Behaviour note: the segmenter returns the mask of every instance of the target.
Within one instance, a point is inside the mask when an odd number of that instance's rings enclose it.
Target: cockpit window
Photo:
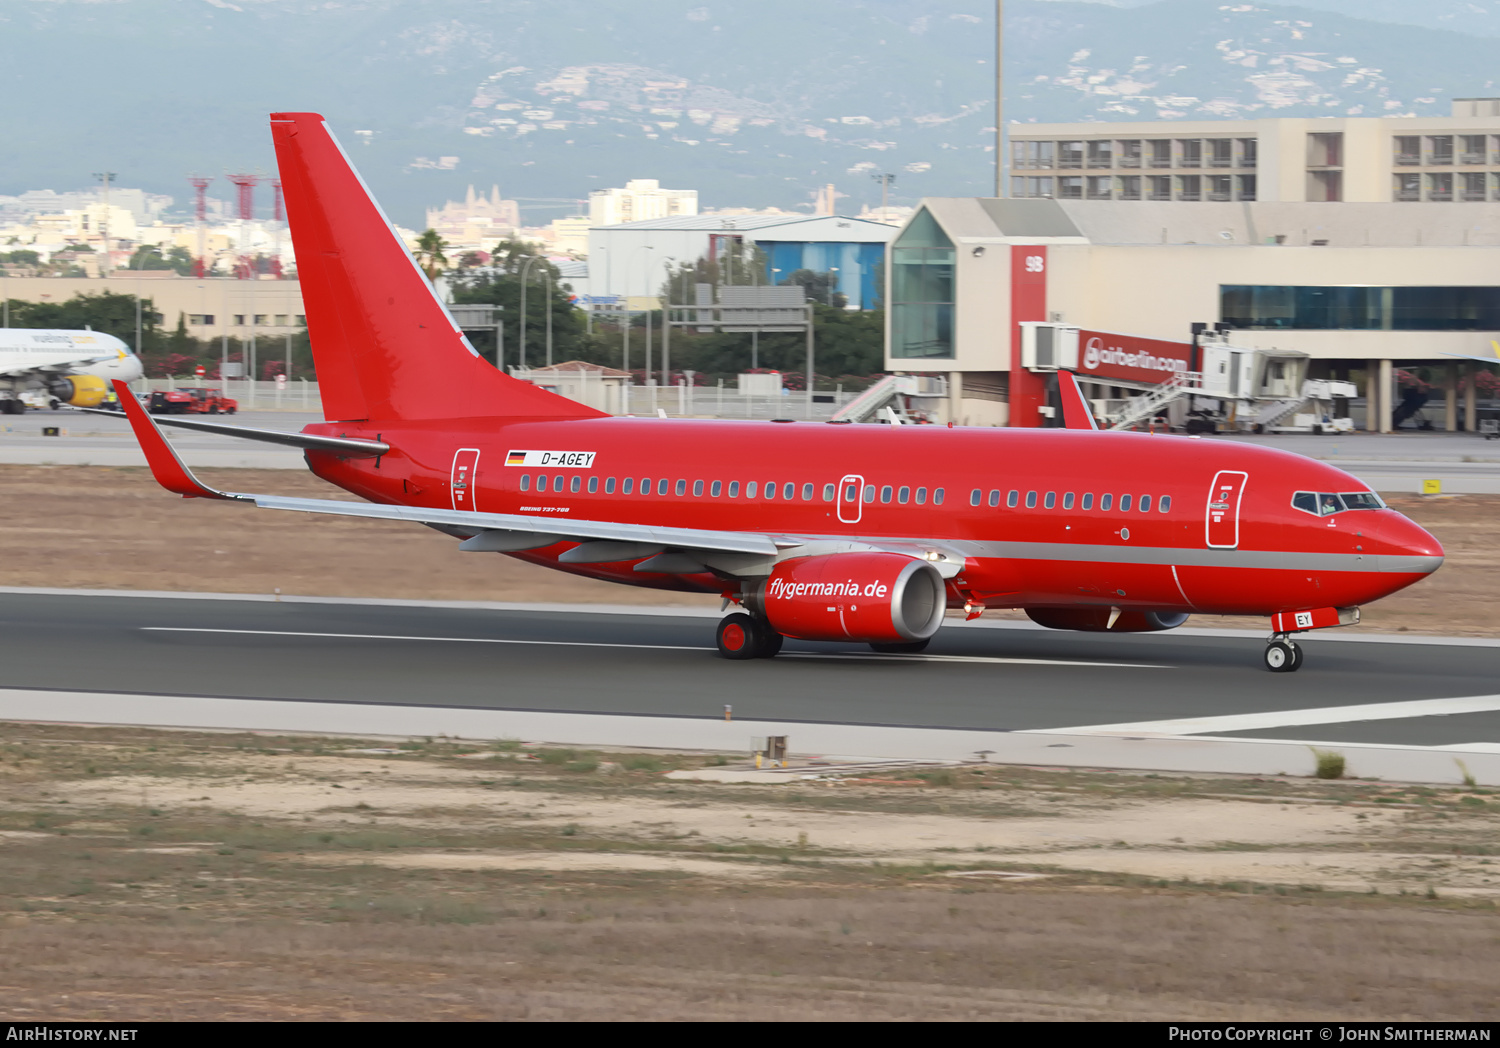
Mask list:
[[[1384,508],[1384,504],[1374,492],[1334,493],[1297,492],[1292,499],[1292,507],[1316,516],[1328,516],[1348,510],[1371,510]]]
[[[1383,502],[1374,492],[1358,492],[1356,493],[1342,493],[1340,497],[1346,508],[1352,510],[1379,509],[1386,508]]]

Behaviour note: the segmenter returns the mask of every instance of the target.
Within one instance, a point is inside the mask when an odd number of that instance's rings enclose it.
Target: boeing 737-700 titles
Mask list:
[[[271,119],[326,419],[295,434],[242,430],[212,422],[192,426],[300,446],[313,473],[369,501],[359,503],[225,492],[203,485],[177,459],[151,418],[117,386],[158,481],[183,496],[246,501],[271,509],[412,521],[454,536],[462,552],[502,553],[558,570],[631,585],[720,594],[738,608],[718,625],[718,651],[731,660],[773,656],[785,638],[867,644],[882,652],[919,652],[942,625],[945,609],[1020,608],[1044,627],[1116,633],[1171,629],[1195,613],[1267,616],[1271,623],[1264,663],[1274,671],[1296,670],[1303,659],[1295,634],[1358,621],[1358,608],[1423,579],[1443,562],[1439,543],[1350,475],[1330,465],[1272,449],[1208,439],[1098,432],[1070,374],[1060,374],[1066,429],[991,429],[611,417],[506,375],[478,356],[442,305],[319,115],[287,112]]]
[[[56,405],[62,403],[88,408],[97,406],[107,398],[110,380],[132,381],[142,376],[141,362],[121,340],[105,333],[88,330],[54,330],[3,328],[0,332],[0,413],[13,414],[24,412],[26,406],[20,395],[29,392],[43,394]]]

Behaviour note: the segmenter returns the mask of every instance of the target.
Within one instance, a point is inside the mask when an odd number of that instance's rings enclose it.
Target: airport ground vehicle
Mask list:
[[[291,113],[271,117],[326,419],[292,434],[201,420],[163,419],[169,424],[301,447],[313,473],[369,501],[359,503],[219,491],[198,481],[175,456],[150,417],[127,399],[123,403],[159,482],[183,496],[251,502],[263,508],[411,521],[450,534],[464,552],[502,553],[567,572],[638,586],[716,593],[739,608],[718,625],[717,648],[729,660],[774,656],[784,638],[865,643],[884,653],[920,652],[941,626],[945,609],[1020,608],[1043,627],[1093,632],[1145,632],[1175,628],[1194,613],[1265,615],[1271,622],[1264,665],[1281,673],[1303,664],[1296,633],[1352,623],[1360,606],[1419,581],[1442,564],[1442,546],[1353,477],[1330,465],[1274,449],[1205,439],[1098,431],[1070,373],[1058,373],[1066,429],[988,429],[778,421],[740,422],[612,417],[505,375],[478,356],[445,310],[318,115]]]

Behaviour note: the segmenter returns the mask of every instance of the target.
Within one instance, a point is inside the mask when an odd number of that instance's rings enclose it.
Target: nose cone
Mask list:
[[[1400,567],[1415,573],[1429,574],[1441,566],[1444,558],[1443,548],[1435,537],[1411,520],[1398,512],[1387,510],[1381,513],[1382,519],[1374,530],[1382,558],[1401,558],[1405,561]]]

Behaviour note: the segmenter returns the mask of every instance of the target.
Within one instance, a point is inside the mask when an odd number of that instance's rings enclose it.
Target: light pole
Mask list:
[[[826,305],[831,307],[831,299],[838,283],[838,279],[839,267],[830,267],[830,273],[834,275],[832,280],[829,283],[826,295]]]
[[[663,261],[665,265],[666,287],[666,301],[663,308],[662,337],[662,385],[670,385],[670,325],[671,275],[671,265],[677,260],[670,256],[663,256]]]
[[[528,280],[530,267],[541,257],[534,255],[528,257],[521,270],[521,282],[518,359],[518,366],[525,367],[527,305],[526,301]]]

